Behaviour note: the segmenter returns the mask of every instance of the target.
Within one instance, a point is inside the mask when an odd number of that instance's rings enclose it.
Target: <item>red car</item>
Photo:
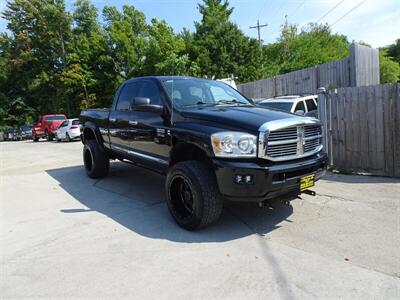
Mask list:
[[[51,114],[47,115],[42,115],[39,120],[39,123],[33,126],[32,131],[33,140],[36,142],[41,138],[44,137],[49,141],[53,140],[56,131],[59,127],[63,121],[67,119],[65,115],[63,114]]]

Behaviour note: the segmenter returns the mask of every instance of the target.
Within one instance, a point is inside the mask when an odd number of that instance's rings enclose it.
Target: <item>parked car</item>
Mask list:
[[[268,99],[254,99],[257,104],[258,105],[270,108],[275,109],[286,111],[292,113],[313,117],[318,117],[318,101],[317,103],[318,95],[308,95],[304,96],[298,95],[293,95],[291,96],[281,96]]]
[[[32,131],[33,140],[36,142],[41,138],[45,137],[48,141],[54,140],[53,139],[56,131],[63,122],[67,119],[65,115],[61,114],[52,114],[48,115],[42,115],[39,120],[38,124],[34,125]]]
[[[21,140],[33,139],[32,138],[32,126],[28,125],[23,125],[19,127],[19,133]]]
[[[13,138],[13,129],[9,128],[10,129],[6,129],[3,133],[3,140],[6,141],[11,141]]]
[[[57,130],[55,136],[56,139],[59,143],[61,140],[65,140],[69,142],[75,139],[79,139],[80,137],[80,126],[79,119],[66,119],[60,126]]]
[[[20,133],[18,128],[12,128],[8,133],[9,140],[13,141],[17,141],[22,140]]]
[[[80,120],[82,125],[83,161],[87,175],[92,178],[100,178],[108,175],[110,158],[136,164],[166,175],[166,201],[170,212],[177,224],[188,230],[194,230],[211,224],[220,218],[224,199],[235,201],[254,202],[262,206],[275,199],[291,199],[303,192],[314,193],[308,190],[325,172],[327,157],[323,150],[320,120],[262,108],[255,105],[231,87],[218,81],[176,76],[139,77],[126,81],[117,92],[111,109],[88,109],[81,112]]]

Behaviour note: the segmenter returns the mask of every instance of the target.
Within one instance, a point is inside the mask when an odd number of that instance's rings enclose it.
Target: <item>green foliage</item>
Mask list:
[[[216,0],[204,0],[204,4],[199,4],[199,10],[202,15],[202,20],[195,23],[196,31],[192,37],[185,32],[190,59],[196,63],[199,67],[201,76],[222,78],[227,77],[233,74],[238,77],[239,81],[249,81],[258,78],[262,75],[260,66],[262,61],[261,49],[256,41],[245,36],[238,26],[230,21],[230,16],[233,10],[229,5],[228,1]]]
[[[392,58],[400,64],[400,39],[397,39],[395,43],[391,45],[390,44],[387,48],[386,47],[388,56]]]
[[[388,55],[388,51],[384,49],[380,49],[379,53],[380,65],[380,80],[382,84],[385,83],[392,83],[396,82],[400,80],[400,65],[395,60],[391,59]]]
[[[332,33],[329,25],[321,25],[310,23],[308,27],[304,28],[299,32],[297,26],[293,25],[285,24],[282,28],[280,37],[276,43],[264,47],[264,51],[267,59],[267,68],[266,72],[269,76],[274,75],[281,74],[297,70],[314,66],[336,60],[343,59],[349,55],[349,43],[345,36]]]
[[[70,117],[76,117],[82,108],[95,107],[109,107],[120,84],[128,78],[146,75],[187,75],[212,78],[235,76],[239,82],[251,81],[348,57],[349,44],[345,36],[332,33],[329,26],[312,24],[300,31],[295,25],[283,24],[280,39],[270,45],[260,46],[258,40],[247,37],[231,19],[233,9],[227,0],[202,0],[198,7],[202,19],[195,23],[195,31],[191,32],[185,29],[177,35],[164,20],[153,19],[148,23],[144,14],[131,5],[123,5],[122,10],[106,5],[100,13],[89,0],[75,0],[72,12],[66,11],[64,0],[8,0],[2,16],[6,21],[10,34],[0,33],[0,127],[30,123],[41,113],[65,113]],[[395,61],[400,62],[400,40],[381,51],[381,76],[384,83],[399,80],[399,66]]]

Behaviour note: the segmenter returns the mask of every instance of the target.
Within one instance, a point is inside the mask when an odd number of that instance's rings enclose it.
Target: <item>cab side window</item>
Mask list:
[[[294,111],[296,112],[297,111],[301,110],[305,112],[306,112],[305,106],[303,101],[299,101],[296,106]]]
[[[128,83],[123,86],[118,99],[117,103],[116,110],[123,111],[130,110],[130,108],[132,101],[137,95],[136,96],[138,84],[135,82],[131,82],[129,83]]]
[[[161,105],[161,102],[160,91],[158,87],[154,82],[150,81],[143,81],[140,83],[140,87],[138,92],[137,97],[142,97],[149,98],[150,100],[150,104],[155,105]]]

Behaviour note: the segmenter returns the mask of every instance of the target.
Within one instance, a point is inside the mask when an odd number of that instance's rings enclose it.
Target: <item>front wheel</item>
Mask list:
[[[223,203],[217,185],[215,175],[206,163],[198,161],[186,161],[175,164],[170,170],[167,175],[166,184],[166,196],[168,208],[176,223],[185,229],[190,230],[195,230],[210,225],[218,220],[222,211]]]
[[[89,177],[94,178],[99,178],[104,177],[108,174],[109,170],[109,158],[106,152],[99,145],[96,140],[86,140],[83,150],[83,158],[86,172]]]
[[[52,141],[53,139],[53,138],[52,134],[51,134],[46,131],[45,136],[46,134],[46,140],[48,141]]]

